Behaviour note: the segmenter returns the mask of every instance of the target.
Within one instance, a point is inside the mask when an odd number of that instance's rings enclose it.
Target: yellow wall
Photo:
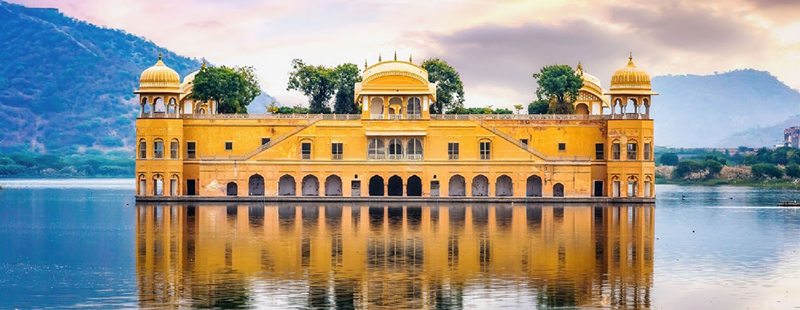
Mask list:
[[[278,180],[283,174],[295,178],[297,196],[301,194],[302,178],[313,174],[320,182],[319,194],[324,195],[325,180],[330,174],[342,178],[344,196],[350,195],[350,181],[361,180],[362,196],[367,196],[370,176],[383,176],[385,187],[392,175],[399,175],[405,182],[414,174],[422,179],[423,197],[430,194],[431,181],[440,181],[440,196],[449,196],[449,179],[455,175],[464,176],[466,183],[466,196],[472,196],[472,179],[481,174],[489,178],[489,196],[495,196],[495,181],[504,174],[513,180],[513,196],[525,197],[527,178],[534,175],[544,180],[543,196],[553,196],[553,184],[560,183],[565,186],[565,196],[587,197],[592,195],[592,181],[604,181],[607,197],[612,192],[609,180],[614,177],[625,180],[634,175],[640,181],[638,197],[644,195],[644,180],[654,177],[652,120],[566,119],[467,120],[317,120],[312,117],[305,119],[262,119],[271,116],[242,116],[243,118],[200,118],[172,119],[142,118],[137,121],[137,137],[148,142],[148,159],[137,159],[137,175],[147,180],[147,195],[152,195],[153,177],[162,174],[167,180],[175,174],[180,180],[180,194],[186,194],[186,179],[197,179],[198,194],[205,196],[225,196],[227,182],[237,182],[239,195],[248,195],[248,180],[254,173],[265,177],[265,195],[270,196],[278,195]],[[423,145],[423,160],[367,159],[368,140],[376,136],[384,138],[388,149],[388,140],[396,135],[402,139],[419,138]],[[152,159],[153,141],[158,138],[165,140],[165,157],[170,157],[169,142],[172,138],[180,140],[179,159]],[[260,147],[262,138],[277,139],[288,132],[293,134],[249,158],[244,156]],[[479,156],[479,141],[491,141],[491,159],[482,161]],[[626,160],[627,141],[638,141],[638,160]],[[334,161],[331,155],[331,143],[343,143],[343,159]],[[459,143],[459,159],[449,160],[447,149],[450,142]],[[312,142],[311,159],[302,159],[300,148],[303,142]],[[196,142],[197,159],[186,158],[186,142]],[[508,140],[527,139],[531,148],[541,153],[531,153]],[[611,148],[614,141],[620,141],[622,159],[613,161]],[[600,161],[595,158],[595,143],[604,143],[606,157]],[[644,160],[644,143],[651,143],[651,158]],[[225,151],[227,141],[233,142],[233,150]],[[559,143],[565,143],[565,150],[559,151]],[[168,196],[168,180],[163,194]]]

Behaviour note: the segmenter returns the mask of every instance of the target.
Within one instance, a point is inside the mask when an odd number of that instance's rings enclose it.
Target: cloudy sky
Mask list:
[[[653,76],[667,74],[711,74],[741,68],[767,70],[795,89],[800,89],[800,17],[800,1],[791,0],[621,1],[582,1],[446,0],[442,1],[380,0],[298,1],[132,0],[11,0],[24,5],[35,7],[56,7],[69,16],[143,36],[177,53],[192,57],[205,57],[215,64],[256,66],[264,90],[286,106],[307,102],[300,93],[285,91],[292,58],[301,58],[308,63],[329,65],[350,62],[363,66],[365,59],[372,65],[380,54],[387,60],[396,51],[400,59],[408,59],[410,54],[417,63],[427,58],[438,57],[450,62],[460,73],[465,85],[467,106],[493,105],[499,108],[529,102],[534,98],[535,82],[530,75],[544,65],[557,63],[574,65],[581,60],[586,71],[599,77],[606,86],[614,71],[627,63],[628,52],[633,52],[635,63]]]

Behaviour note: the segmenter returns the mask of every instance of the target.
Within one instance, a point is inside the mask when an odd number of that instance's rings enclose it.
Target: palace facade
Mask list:
[[[354,115],[242,114],[217,114],[215,102],[199,102],[190,98],[195,72],[182,79],[159,58],[156,64],[142,73],[138,91],[141,113],[137,121],[137,196],[412,196],[437,197],[654,197],[653,122],[649,116],[652,92],[648,74],[635,66],[631,56],[627,65],[614,73],[608,91],[602,87],[599,79],[585,72],[580,63],[576,69],[585,82],[575,103],[575,115],[442,115],[430,113],[429,106],[436,101],[436,84],[429,83],[427,70],[409,61],[395,60],[381,61],[364,69],[362,82],[355,84],[355,99],[363,112]]]

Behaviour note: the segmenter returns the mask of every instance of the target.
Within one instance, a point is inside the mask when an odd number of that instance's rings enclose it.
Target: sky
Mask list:
[[[526,104],[535,99],[535,81],[531,75],[545,65],[582,63],[585,71],[600,78],[606,88],[614,71],[625,66],[631,52],[637,66],[652,75],[710,74],[745,68],[765,69],[794,89],[800,88],[800,15],[800,0],[613,1],[575,1],[453,0],[431,1],[392,0],[286,1],[142,0],[11,0],[30,7],[55,7],[67,15],[99,25],[119,29],[144,37],[170,50],[189,57],[206,58],[212,63],[233,66],[254,65],[264,91],[285,105],[307,104],[307,99],[299,92],[285,90],[292,59],[299,58],[310,64],[332,66],[349,62],[363,67],[364,63],[375,64],[380,54],[385,61],[397,53],[398,59],[408,60],[411,55],[417,65],[427,58],[440,58],[450,63],[460,73],[465,89],[465,105],[511,108],[515,104]]]

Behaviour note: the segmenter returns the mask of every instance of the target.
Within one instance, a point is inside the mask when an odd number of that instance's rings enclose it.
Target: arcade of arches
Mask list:
[[[460,174],[455,174],[444,180],[435,179],[425,183],[420,176],[414,174],[404,177],[397,175],[388,176],[374,175],[365,180],[367,190],[361,194],[361,181],[344,183],[341,176],[334,174],[326,176],[319,176],[310,174],[297,178],[286,173],[280,177],[274,186],[278,196],[344,196],[348,193],[352,196],[438,196],[459,197],[567,197],[571,196],[568,189],[561,183],[546,184],[539,175],[531,175],[519,182],[520,189],[515,188],[516,183],[509,175],[503,174],[491,179],[485,175],[479,174],[468,180]],[[234,181],[227,182],[225,186],[225,195],[232,196],[242,195],[257,196],[263,196],[267,194],[268,185],[260,174],[253,174],[248,179],[247,186],[242,188]],[[635,177],[630,177],[627,186],[627,194],[634,198],[639,186]],[[625,185],[621,189],[615,187],[615,191],[626,191]],[[645,186],[651,187],[652,183],[648,178]],[[441,182],[447,184],[440,192],[440,186]],[[545,184],[551,191],[545,191]],[[614,197],[621,194],[615,192]],[[648,195],[651,189],[646,189]],[[157,188],[160,194],[161,189]]]

